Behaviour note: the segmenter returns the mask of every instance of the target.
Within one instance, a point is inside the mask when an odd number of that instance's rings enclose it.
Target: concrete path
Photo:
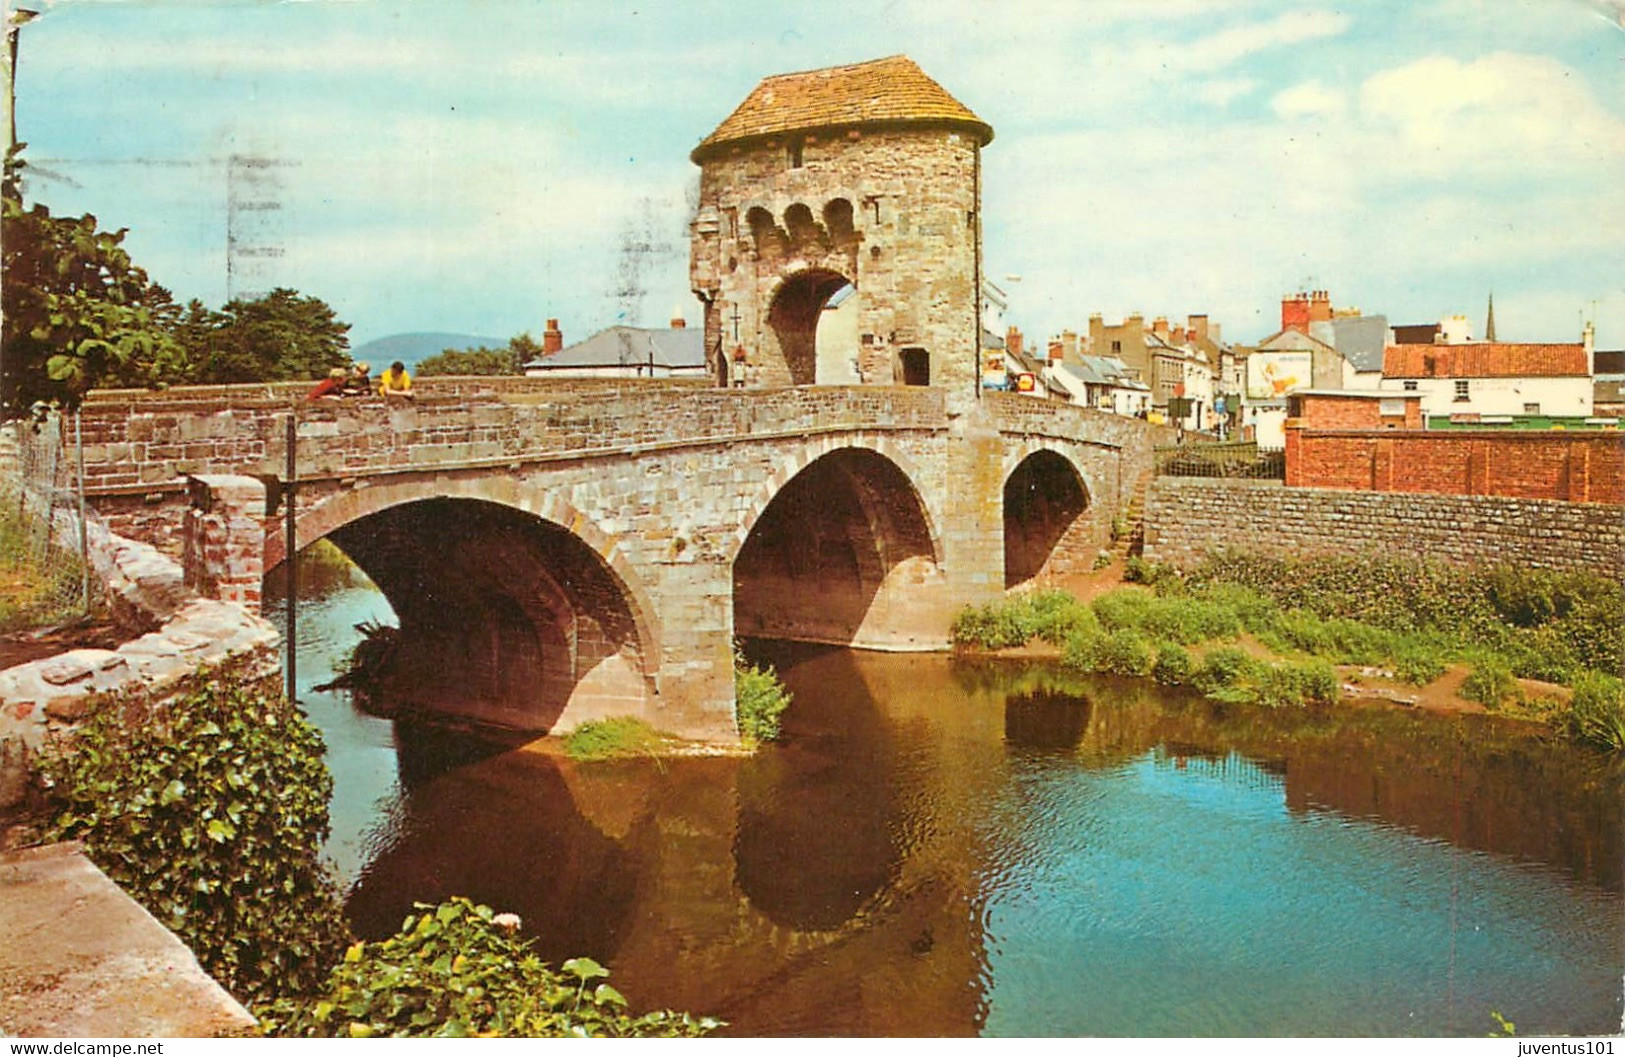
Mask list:
[[[202,970],[189,950],[87,859],[77,843],[64,843],[0,854],[0,1036],[81,1038],[130,1037],[210,1037],[241,1030],[254,1023],[247,1011]]]

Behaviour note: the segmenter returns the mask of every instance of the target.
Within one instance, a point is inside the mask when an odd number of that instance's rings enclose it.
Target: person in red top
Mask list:
[[[328,376],[307,392],[306,401],[315,401],[325,397],[335,397],[342,396],[348,373],[342,368],[335,368],[329,371]]]

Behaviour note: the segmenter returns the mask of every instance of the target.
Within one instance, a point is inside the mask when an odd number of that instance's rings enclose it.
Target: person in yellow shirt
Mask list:
[[[378,393],[386,399],[414,399],[415,395],[412,391],[412,381],[402,362],[397,360],[380,376],[378,384]]]

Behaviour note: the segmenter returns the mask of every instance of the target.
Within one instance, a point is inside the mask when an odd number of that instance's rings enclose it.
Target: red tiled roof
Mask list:
[[[799,130],[880,124],[931,123],[961,125],[976,134],[983,146],[993,138],[992,128],[952,96],[906,56],[899,55],[863,63],[773,76],[764,79],[727,119],[690,154],[696,163],[721,144]]]
[[[1383,377],[1411,378],[1430,378],[1584,377],[1589,375],[1584,345],[1577,343],[1477,343],[1461,345],[1407,344],[1388,346],[1384,352]]]

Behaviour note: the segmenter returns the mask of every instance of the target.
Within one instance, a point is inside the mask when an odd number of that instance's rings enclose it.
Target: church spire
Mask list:
[[[1487,343],[1496,341],[1495,328],[1495,322],[1493,300],[1493,291],[1490,291],[1488,299],[1488,304],[1487,317],[1484,332],[1484,339]]]

